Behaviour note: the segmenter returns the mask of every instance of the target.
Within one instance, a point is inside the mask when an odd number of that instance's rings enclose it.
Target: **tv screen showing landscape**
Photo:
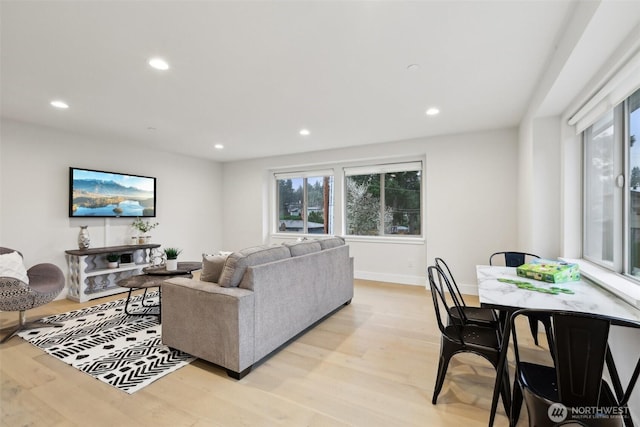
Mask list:
[[[155,199],[156,178],[121,173],[91,170],[71,167],[70,173],[69,217],[155,217]]]

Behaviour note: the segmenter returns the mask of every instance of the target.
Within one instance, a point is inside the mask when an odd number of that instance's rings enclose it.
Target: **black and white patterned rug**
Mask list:
[[[161,329],[157,315],[129,316],[123,311],[126,298],[44,318],[42,321],[62,323],[62,326],[21,331],[18,335],[47,353],[88,374],[127,393],[132,394],[162,377],[195,360],[193,356],[167,347],[161,343]],[[142,295],[136,295],[130,303],[129,311],[138,312],[153,313],[156,309],[141,306]],[[157,292],[147,292],[144,304],[157,303]]]

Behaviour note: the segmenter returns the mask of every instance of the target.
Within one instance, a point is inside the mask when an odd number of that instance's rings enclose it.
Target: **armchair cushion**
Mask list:
[[[16,279],[26,284],[29,284],[29,278],[21,256],[18,252],[12,252],[0,255],[0,277],[6,277]]]

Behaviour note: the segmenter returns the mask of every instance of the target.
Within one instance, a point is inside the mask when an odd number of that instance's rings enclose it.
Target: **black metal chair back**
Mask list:
[[[456,299],[451,285],[449,281],[442,270],[436,266],[428,267],[428,275],[438,326],[442,334],[449,334],[448,338],[461,344],[463,342],[456,337],[457,333],[455,328],[447,329],[450,325],[463,325],[467,323],[467,319],[462,306]],[[462,322],[455,321],[455,319],[462,319]],[[448,293],[451,298],[446,298]],[[446,312],[446,319],[443,318]]]
[[[516,425],[524,397],[530,425],[543,426],[554,426],[558,423],[551,421],[548,412],[551,404],[560,403],[568,409],[563,422],[583,422],[590,426],[620,426],[623,422],[628,425],[633,425],[628,409],[627,403],[640,373],[640,359],[638,359],[626,390],[623,390],[608,344],[609,333],[611,325],[637,329],[640,335],[640,323],[587,313],[535,310],[519,310],[512,315],[510,322],[510,332],[513,336],[516,370],[511,417],[511,424]],[[553,321],[553,338],[555,343],[554,366],[546,366],[534,362],[522,360],[516,328],[517,317],[533,315],[550,316]],[[606,365],[613,385],[613,390],[603,378],[603,372]],[[585,415],[585,410],[593,412],[596,408],[602,408],[600,412],[589,413]]]
[[[449,267],[446,263],[442,258],[436,257],[435,260],[435,266],[439,268],[442,272],[444,276],[449,280],[449,283],[453,291],[452,294],[452,298],[460,305],[464,307],[466,304],[462,295],[459,289],[452,273]]]
[[[504,251],[500,252],[496,252],[491,255],[489,261],[489,265],[494,265],[494,262],[498,259],[502,259],[506,267],[518,267],[526,263],[531,259],[537,259],[541,258],[537,255],[524,252],[512,251]]]
[[[499,319],[494,310],[487,308],[467,305],[461,292],[458,287],[450,268],[442,258],[435,258],[435,266],[439,269],[442,274],[437,276],[438,281],[446,279],[448,282],[447,290],[449,290],[453,304],[449,308],[449,314],[452,321],[464,324],[468,323],[492,327],[501,332]],[[441,288],[445,284],[440,284]]]

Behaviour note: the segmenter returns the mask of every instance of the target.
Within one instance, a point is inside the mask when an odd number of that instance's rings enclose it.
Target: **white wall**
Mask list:
[[[40,262],[53,262],[66,272],[65,250],[77,248],[77,238],[80,225],[88,225],[91,237],[91,246],[96,247],[126,244],[132,234],[131,219],[118,218],[108,219],[94,218],[84,219],[68,218],[69,167],[73,166],[157,177],[157,221],[160,225],[152,231],[153,243],[182,248],[181,260],[200,260],[202,252],[221,247],[221,220],[222,166],[216,162],[139,148],[122,141],[116,141],[61,132],[50,128],[39,127],[3,119],[1,128],[0,183],[0,245],[17,249],[23,253],[27,267]]]
[[[528,119],[522,122],[519,131],[519,151],[518,190],[517,194],[518,204],[518,243],[517,250],[533,253],[545,258],[554,259],[561,255],[560,211],[562,188],[560,181],[562,146],[560,140],[560,117],[548,117],[544,118]]]
[[[425,285],[425,268],[437,256],[445,257],[468,293],[475,292],[475,264],[485,263],[492,251],[514,246],[516,241],[515,186],[517,135],[513,129],[429,138],[224,164],[139,148],[119,142],[69,133],[3,119],[1,128],[0,177],[0,245],[21,249],[27,266],[40,262],[54,262],[66,272],[64,250],[76,248],[79,225],[89,225],[93,247],[125,244],[131,232],[129,219],[86,219],[68,218],[68,167],[74,166],[155,176],[158,183],[157,220],[161,225],[153,231],[154,242],[184,248],[181,259],[198,260],[202,251],[229,250],[270,242],[269,200],[271,180],[269,172],[274,169],[315,164],[338,164],[366,159],[374,160],[416,156],[425,159],[425,242],[407,244],[350,242],[358,277],[376,280]]]
[[[339,167],[350,162],[415,158],[425,159],[426,187],[424,193],[426,208],[424,242],[408,244],[350,241],[351,253],[354,257],[356,277],[410,284],[424,285],[426,268],[436,256],[444,257],[468,293],[476,292],[475,264],[487,264],[491,252],[515,247],[517,240],[516,216],[517,162],[517,131],[510,129],[409,140],[311,153],[228,163],[223,165],[225,194],[223,243],[224,249],[233,250],[248,246],[279,241],[271,238],[272,225],[269,216],[270,187],[273,183],[270,171],[281,169],[309,168],[313,165]]]
[[[531,234],[531,247],[535,253],[546,258],[555,259],[560,256],[560,243],[561,239],[560,228],[561,187],[560,182],[561,151],[560,126],[560,117],[546,117],[534,119],[533,138],[534,144],[532,154],[533,161],[532,166],[532,192],[525,195],[530,199],[530,207],[532,214],[531,223],[523,224],[522,228],[533,230]]]

